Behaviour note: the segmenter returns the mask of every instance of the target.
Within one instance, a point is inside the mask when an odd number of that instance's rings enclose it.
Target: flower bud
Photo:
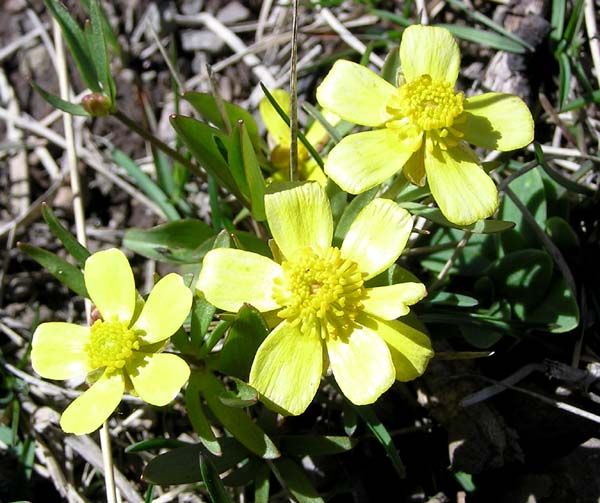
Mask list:
[[[106,96],[102,94],[98,93],[92,93],[83,97],[81,103],[84,109],[91,115],[95,117],[100,117],[109,115],[111,111],[112,105],[110,99]]]

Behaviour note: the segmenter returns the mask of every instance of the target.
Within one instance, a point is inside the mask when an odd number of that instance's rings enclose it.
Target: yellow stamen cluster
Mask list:
[[[139,331],[128,328],[128,324],[120,321],[106,321],[98,320],[91,326],[91,332],[89,341],[86,348],[91,368],[102,368],[106,367],[107,371],[113,371],[124,367],[127,361],[131,356],[134,350],[138,350],[140,346],[139,337]]]
[[[277,313],[280,318],[287,319],[289,323],[300,328],[301,332],[307,334],[315,332],[322,338],[342,336],[352,328],[356,316],[362,308],[361,300],[365,295],[364,279],[355,262],[342,258],[339,248],[329,247],[325,253],[318,254],[308,247],[292,260],[283,262],[284,279],[275,284],[274,295],[277,301],[285,307]]]
[[[429,131],[434,129],[449,128],[453,124],[455,119],[463,110],[463,101],[464,97],[462,92],[454,93],[453,85],[442,81],[433,81],[429,75],[423,75],[418,78],[401,86],[388,103],[387,108],[389,112],[400,118],[406,118],[413,125],[424,131]]]

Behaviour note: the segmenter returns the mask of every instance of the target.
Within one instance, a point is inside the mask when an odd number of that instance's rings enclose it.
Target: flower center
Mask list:
[[[401,118],[407,118],[409,122],[424,131],[443,128],[449,128],[454,122],[455,117],[463,112],[463,92],[455,93],[452,85],[442,81],[433,81],[429,75],[423,75],[418,78],[401,86],[387,104],[387,111]]]
[[[275,299],[285,307],[278,312],[279,317],[287,320],[293,326],[298,326],[302,333],[316,333],[323,338],[340,336],[348,332],[354,324],[354,320],[362,307],[361,301],[365,292],[363,275],[355,262],[342,258],[339,248],[331,247],[323,254],[319,255],[309,248],[305,249],[293,260],[283,262],[284,279],[275,283],[274,293]]]
[[[140,345],[139,339],[140,331],[128,328],[128,324],[120,321],[108,321],[98,320],[91,326],[91,332],[89,341],[86,348],[92,369],[106,367],[108,371],[112,371],[122,368],[135,350],[139,349]]]

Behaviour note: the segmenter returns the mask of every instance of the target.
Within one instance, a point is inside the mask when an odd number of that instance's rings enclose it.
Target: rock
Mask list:
[[[186,15],[191,15],[199,13],[202,9],[204,5],[204,0],[185,0],[181,6],[181,12]]]
[[[209,30],[184,30],[181,35],[181,41],[183,49],[187,51],[205,51],[211,53],[216,53],[220,52],[224,45],[223,40]]]
[[[240,22],[245,20],[249,18],[250,12],[247,8],[237,1],[227,3],[222,9],[220,9],[216,17],[220,21],[226,25]]]

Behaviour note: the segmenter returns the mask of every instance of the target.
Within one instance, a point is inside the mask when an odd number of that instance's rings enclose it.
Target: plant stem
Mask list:
[[[112,115],[118,120],[131,130],[142,137],[154,146],[162,151],[167,155],[187,168],[197,176],[203,180],[206,180],[206,175],[200,170],[198,166],[193,163],[188,159],[152,134],[152,133],[141,127],[119,110],[117,110]]]
[[[294,180],[297,173],[298,161],[298,121],[297,98],[297,45],[298,19],[298,0],[294,0],[292,8],[292,37],[291,58],[290,81],[290,132],[291,136],[290,141],[290,181]]]
[[[116,503],[116,490],[114,476],[112,452],[110,435],[107,424],[105,421],[100,431],[101,450],[102,452],[103,461],[107,503]]]

